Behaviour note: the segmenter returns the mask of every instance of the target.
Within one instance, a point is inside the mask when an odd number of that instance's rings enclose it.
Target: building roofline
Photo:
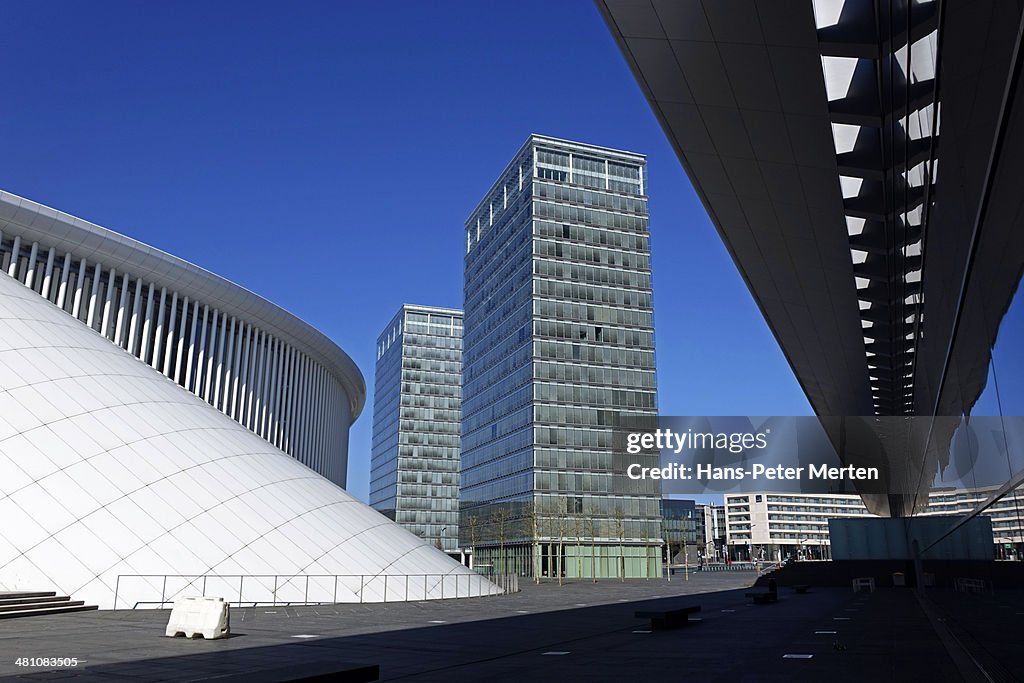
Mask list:
[[[104,265],[149,281],[160,279],[180,294],[201,301],[271,332],[332,370],[349,394],[352,422],[361,414],[366,398],[366,383],[359,368],[347,353],[320,331],[299,317],[255,293],[208,270],[120,233],[12,193],[0,190],[0,231],[53,247],[59,251],[71,252],[75,257],[98,261]]]
[[[592,150],[596,153],[619,158],[625,161],[630,161],[646,165],[647,158],[644,154],[582,142],[548,136],[532,132],[512,156],[510,160],[483,194],[483,198],[475,205],[464,222],[464,229],[468,227],[469,221],[486,202],[501,180],[513,166],[522,153],[534,143],[541,143],[555,146],[572,147],[581,147]]]
[[[451,308],[407,303],[402,305],[401,310],[433,313],[448,314],[461,316],[464,314],[463,310]]]

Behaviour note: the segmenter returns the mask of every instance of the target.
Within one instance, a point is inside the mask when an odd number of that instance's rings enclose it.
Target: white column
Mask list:
[[[155,283],[151,282],[148,287],[147,302],[142,326],[141,347],[138,356],[143,362],[149,362],[149,353],[150,332],[152,325],[153,306],[154,300]]]
[[[71,312],[74,318],[80,319],[82,301],[87,264],[86,259],[82,258],[80,262],[77,278],[73,304]]]
[[[297,431],[295,439],[296,449],[296,456],[305,464],[309,463],[308,445],[309,437],[309,429],[308,420],[310,408],[309,393],[309,368],[307,356],[301,355],[298,388],[296,400],[297,410]]]
[[[238,394],[239,398],[235,408],[231,412],[231,417],[245,425],[244,421],[246,402],[246,393],[249,387],[250,372],[252,368],[249,361],[249,350],[252,346],[253,336],[253,326],[246,324],[246,336],[242,343],[242,353],[241,364],[239,364],[239,390]]]
[[[191,322],[185,371],[185,388],[198,394],[198,379],[194,390],[192,386],[193,374],[193,364],[195,356],[196,344],[196,329],[199,324],[199,301],[195,300],[193,307],[193,314],[191,317]]]
[[[20,256],[21,239],[20,235],[16,235],[13,242],[10,263],[7,271],[9,276],[16,277],[18,263]]]
[[[228,333],[226,354],[225,357],[225,369],[223,399],[217,407],[223,412],[227,413],[230,406],[230,400],[232,381],[234,374],[233,366],[234,362],[235,335],[236,319],[233,315],[230,320],[230,328]]]
[[[203,313],[200,331],[200,339],[198,347],[198,357],[196,363],[196,367],[195,392],[197,396],[203,396],[208,384],[208,374],[204,372],[205,366],[207,330],[207,326],[209,318],[209,304],[204,304],[203,309]],[[198,300],[195,305],[198,307]]]
[[[310,428],[313,434],[313,444],[318,466],[317,471],[323,473],[327,471],[324,460],[324,369],[318,364],[314,365],[315,372],[315,381],[313,385],[316,395],[316,402],[314,416]]]
[[[280,448],[284,441],[284,437],[281,418],[284,414],[285,406],[285,360],[288,349],[288,345],[283,342],[279,344],[278,355],[278,381],[276,381],[276,388],[273,393],[273,434],[274,444]]]
[[[41,292],[46,299],[51,301],[52,277],[55,258],[56,253],[55,248],[51,247],[48,252]]]
[[[136,350],[139,327],[139,315],[141,303],[141,295],[144,285],[141,278],[136,278],[135,289],[132,312],[129,323],[127,351],[138,358]]]
[[[271,376],[266,408],[266,430],[270,441],[278,446],[278,398],[281,379],[281,370],[283,342],[275,338],[273,342],[273,363],[271,367]]]
[[[67,290],[70,273],[72,254],[69,252],[65,254],[62,269],[56,304],[59,308],[64,309],[67,298]]]
[[[289,347],[284,386],[283,389],[286,393],[282,396],[285,403],[285,408],[283,417],[285,422],[283,440],[284,446],[283,450],[291,455],[294,451],[293,440],[295,388],[297,372],[296,363],[296,352],[293,347]]]
[[[95,329],[95,323],[98,298],[102,280],[102,264],[98,261],[95,266],[90,291],[87,319],[86,323],[90,327]]]
[[[297,415],[299,408],[297,396],[300,374],[300,357],[297,350],[292,349],[291,369],[289,374],[288,389],[287,441],[289,454],[296,458],[298,451],[298,419]]]
[[[239,320],[239,336],[238,347],[234,353],[234,360],[231,365],[231,405],[230,409],[227,413],[232,419],[238,415],[239,401],[239,392],[240,376],[244,374],[246,370],[245,362],[243,357],[248,348],[247,334],[251,329],[248,324]]]
[[[273,390],[273,376],[276,359],[275,352],[276,340],[268,331],[265,341],[265,349],[263,383],[260,400],[258,407],[258,419],[262,435],[269,441],[270,437],[270,412],[269,408]]]
[[[127,309],[131,278],[130,274],[126,272],[122,274],[122,284],[115,324],[114,337],[114,343],[123,348],[124,346],[123,342],[125,335],[124,327],[128,314]]]
[[[269,438],[270,434],[270,399],[273,394],[273,384],[274,376],[273,372],[278,361],[278,341],[269,335],[267,337],[266,358],[264,362],[265,370],[263,374],[263,406],[259,421],[260,431],[264,438]]]
[[[160,369],[162,359],[161,355],[164,332],[164,322],[167,292],[166,287],[161,287],[155,332],[151,365],[155,369]]]
[[[30,289],[34,289],[36,271],[38,254],[38,242],[33,242],[30,250],[30,254],[27,265],[25,281],[25,285]]]
[[[172,377],[176,383],[181,384],[183,377],[182,363],[184,355],[185,332],[188,321],[188,313],[189,297],[183,297],[182,318],[178,326],[179,330],[177,336],[177,348],[175,356],[175,360],[174,371]]]
[[[218,324],[218,310],[213,308],[213,314],[211,319],[209,335],[208,348],[209,349],[206,353],[206,366],[204,380],[203,399],[209,403],[211,402],[213,395],[213,389],[215,378],[214,370],[215,366],[216,352],[216,344],[218,340],[217,326]]]
[[[225,341],[227,334],[228,319],[226,313],[221,315],[221,329],[219,333],[219,342],[216,363],[215,384],[213,396],[213,406],[219,409],[222,383],[222,374],[225,346]]]
[[[174,333],[177,323],[177,303],[178,293],[172,290],[171,310],[168,327],[165,336],[162,369],[163,374],[169,377],[173,375],[171,362],[174,346],[173,342],[174,338]]]
[[[259,415],[260,399],[259,392],[262,386],[261,372],[265,364],[264,355],[265,334],[263,330],[257,329],[254,338],[254,346],[252,350],[252,371],[250,379],[245,418],[247,424],[252,431],[259,433]]]
[[[334,435],[334,421],[330,418],[333,414],[334,398],[334,385],[333,378],[329,372],[325,372],[325,388],[324,435],[323,455],[326,465],[326,469],[330,477],[334,476],[333,468],[335,464],[331,457],[332,447]]]
[[[113,336],[109,334],[110,326],[110,321],[116,288],[116,269],[111,267],[108,274],[108,283],[103,311],[100,331],[103,336],[110,338]]]
[[[256,425],[259,430],[259,435],[268,440],[270,439],[270,397],[273,392],[273,365],[278,359],[275,352],[279,342],[268,333],[266,337],[266,352],[263,356],[263,389],[260,393],[260,404],[259,415],[256,419]]]

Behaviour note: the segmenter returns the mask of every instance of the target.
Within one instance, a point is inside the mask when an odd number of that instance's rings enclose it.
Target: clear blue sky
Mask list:
[[[1,19],[0,187],[139,239],[227,277],[299,315],[334,339],[361,367],[372,395],[350,438],[349,490],[366,498],[371,424],[375,337],[403,302],[462,307],[462,222],[528,134],[534,132],[646,153],[649,161],[657,352],[661,413],[686,415],[810,415],[809,406],[604,24],[590,0],[487,2],[62,2],[6,1]]]

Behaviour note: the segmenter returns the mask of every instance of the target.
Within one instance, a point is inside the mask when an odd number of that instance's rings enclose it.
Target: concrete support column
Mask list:
[[[36,274],[39,243],[34,241],[31,246],[30,253],[26,269],[25,284],[29,289],[34,289]]]
[[[65,254],[61,274],[60,284],[59,284],[56,304],[59,308],[64,309],[67,299],[67,291],[72,259],[70,251]]]
[[[157,313],[157,319],[154,333],[152,359],[150,364],[155,369],[161,370],[163,360],[161,352],[163,349],[164,325],[167,291],[166,287],[161,287],[160,295]]]
[[[48,300],[52,301],[51,295],[52,287],[52,277],[56,252],[55,248],[51,247],[48,252],[42,285],[41,294]]]

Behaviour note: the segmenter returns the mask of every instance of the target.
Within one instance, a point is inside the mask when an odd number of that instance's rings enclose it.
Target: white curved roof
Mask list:
[[[301,319],[256,294],[209,271],[158,249],[95,224],[0,189],[0,231],[7,235],[19,234],[24,242],[38,242],[74,252],[75,256],[131,273],[148,281],[157,281],[171,285],[182,295],[202,301],[269,331],[300,349],[332,371],[343,384],[351,402],[352,422],[358,417],[365,403],[366,389],[364,378],[353,360],[330,339]]]
[[[0,590],[49,589],[110,608],[123,607],[169,599],[179,592],[198,593],[201,579],[207,593],[245,602],[368,601],[433,598],[496,593],[496,587],[362,503],[11,278],[0,275]]]

